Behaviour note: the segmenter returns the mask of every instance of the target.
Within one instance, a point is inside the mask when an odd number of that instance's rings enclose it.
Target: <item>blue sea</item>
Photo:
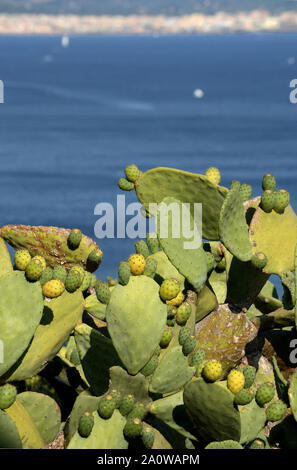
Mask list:
[[[292,206],[297,210],[297,106],[289,103],[290,81],[297,77],[297,34],[265,34],[251,35],[234,35],[121,37],[91,36],[70,37],[69,47],[61,47],[61,37],[0,37],[0,79],[4,81],[5,103],[0,105],[0,202],[1,224],[49,225],[81,228],[85,234],[94,237],[94,225],[99,216],[94,215],[94,206],[100,202],[116,203],[117,181],[123,174],[125,164],[136,163],[143,171],[156,166],[166,166],[202,173],[210,166],[218,166],[222,174],[222,184],[228,186],[234,178],[253,185],[254,195],[259,194],[262,175],[267,172],[274,172],[279,186],[290,190]],[[133,250],[134,240],[101,239],[97,240],[104,253],[104,260],[96,275],[104,280],[108,274],[116,275],[118,262],[126,258]],[[194,89],[203,89],[204,96],[201,100],[193,97]],[[127,202],[136,201],[135,194],[128,193]]]

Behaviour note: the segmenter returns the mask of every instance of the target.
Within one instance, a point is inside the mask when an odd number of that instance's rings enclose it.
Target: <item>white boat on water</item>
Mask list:
[[[193,93],[193,95],[196,99],[200,99],[204,97],[204,93],[202,89],[195,89]]]
[[[62,47],[66,48],[67,46],[68,48],[69,44],[70,40],[68,35],[63,35],[61,39],[61,43]]]

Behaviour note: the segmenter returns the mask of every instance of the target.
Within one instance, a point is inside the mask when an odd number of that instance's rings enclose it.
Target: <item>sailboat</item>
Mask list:
[[[68,48],[69,44],[70,40],[68,35],[64,34],[62,37],[61,42],[62,47],[66,48],[67,46]]]

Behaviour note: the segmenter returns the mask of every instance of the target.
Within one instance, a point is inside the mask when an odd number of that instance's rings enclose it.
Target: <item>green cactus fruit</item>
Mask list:
[[[207,272],[209,272],[213,269],[215,265],[215,261],[214,257],[211,252],[207,252],[205,253],[206,257],[207,267]]]
[[[155,233],[149,233],[146,235],[146,239],[147,245],[152,254],[154,254],[158,252],[159,250],[159,244],[157,236]]]
[[[80,364],[80,359],[79,354],[77,349],[74,349],[71,353],[70,358],[70,362],[76,366]]]
[[[193,353],[191,359],[191,364],[192,366],[196,366],[198,367],[205,359],[206,354],[204,350],[197,348]]]
[[[191,332],[189,328],[188,328],[185,327],[180,329],[178,339],[180,345],[183,345],[187,339],[191,336]]]
[[[161,348],[166,348],[169,344],[172,338],[172,333],[170,329],[168,328],[167,327],[164,331],[159,344]]]
[[[269,190],[271,191],[275,191],[276,187],[276,180],[273,174],[266,174],[263,176],[262,183],[262,187],[263,191]]]
[[[68,247],[72,250],[74,250],[78,248],[82,239],[82,234],[81,230],[77,229],[72,229],[68,237],[67,241]]]
[[[127,262],[120,262],[119,264],[118,271],[119,283],[122,285],[127,285],[129,281],[131,274],[130,268],[130,264]]]
[[[141,434],[142,442],[145,448],[147,449],[151,449],[153,446],[155,438],[155,434],[153,430],[151,428],[145,427],[144,427]]]
[[[269,213],[271,212],[274,207],[275,203],[275,193],[271,190],[266,190],[262,193],[261,197],[261,201],[260,205],[264,212]]]
[[[97,278],[95,274],[91,274],[90,285],[90,287],[95,287],[97,280]]]
[[[249,200],[252,194],[252,189],[251,185],[247,184],[243,184],[240,186],[239,193],[240,191],[240,196],[243,202]]]
[[[108,394],[112,396],[115,401],[116,405],[116,408],[119,408],[122,402],[122,395],[120,391],[116,389],[111,389]]]
[[[256,375],[256,368],[252,366],[246,366],[242,371],[244,375],[245,379],[245,381],[244,388],[246,389],[251,387],[254,382]]]
[[[180,290],[179,282],[175,279],[167,279],[162,282],[162,283],[160,287],[160,297],[165,301],[174,299],[178,294]]]
[[[43,271],[40,278],[39,277],[39,281],[42,287],[45,283],[53,279],[53,269],[49,267],[46,267]]]
[[[20,250],[16,250],[14,257],[14,262],[16,269],[23,271],[25,271],[27,266],[31,260],[31,256],[28,250],[26,249],[18,249]]]
[[[238,405],[246,405],[250,403],[253,399],[254,397],[253,393],[249,390],[244,388],[245,389],[243,389],[234,395],[234,402]]]
[[[266,415],[267,421],[275,422],[280,420],[285,417],[287,411],[287,407],[285,403],[281,400],[276,400],[276,401],[270,404],[266,409]]]
[[[33,257],[32,260],[39,260],[41,262],[43,269],[43,271],[46,267],[46,261],[44,257],[39,255],[37,255]]]
[[[83,292],[87,290],[90,287],[91,283],[92,274],[86,271],[85,270],[84,278],[82,283],[80,287],[80,290]]]
[[[235,189],[240,189],[241,183],[239,181],[235,180],[234,179],[231,183],[230,188],[230,190]]]
[[[68,292],[71,293],[75,292],[79,287],[81,284],[81,277],[79,272],[75,271],[68,273],[65,283],[65,287]]]
[[[137,418],[141,420],[143,420],[147,413],[147,409],[145,405],[143,403],[139,402],[137,402],[134,406],[133,408],[128,415],[128,419],[131,418]]]
[[[143,426],[141,420],[138,418],[131,418],[127,420],[123,430],[124,436],[129,440],[133,439],[141,435]]]
[[[84,278],[85,272],[84,268],[80,265],[75,265],[73,266],[72,266],[69,272],[71,273],[74,272],[78,272],[80,275],[80,286],[81,284],[82,283]]]
[[[65,284],[66,279],[67,275],[67,272],[65,267],[61,266],[55,266],[53,270],[53,275],[52,279],[59,280],[63,282]]]
[[[79,418],[78,433],[79,433],[81,437],[86,438],[91,434],[94,424],[94,418],[92,414],[88,412],[86,412]]]
[[[26,268],[26,276],[28,280],[32,281],[36,281],[40,278],[43,271],[43,267],[41,262],[42,261],[34,259],[36,260],[31,260],[28,264]]]
[[[92,272],[96,271],[102,260],[102,257],[103,255],[100,249],[94,249],[89,253],[86,264],[86,269],[91,272]]]
[[[0,387],[0,410],[4,410],[8,408],[14,403],[16,399],[17,393],[16,387],[10,384],[5,384],[4,386]]]
[[[215,441],[208,444],[205,448],[206,450],[213,449],[221,450],[234,449],[242,450],[243,448],[241,444],[239,442],[231,440],[226,440],[224,441],[218,441],[220,442]]]
[[[111,294],[109,288],[108,284],[100,281],[98,281],[95,287],[96,294],[97,298],[100,302],[104,304],[108,304],[110,299]]]
[[[183,302],[178,308],[175,317],[176,323],[181,326],[185,325],[191,314],[191,307],[189,303],[187,302]]]
[[[146,365],[142,368],[140,372],[146,377],[147,377],[153,374],[153,373],[156,369],[158,365],[158,357],[157,355],[153,355]]]
[[[130,191],[134,189],[134,183],[131,182],[124,178],[120,178],[118,182],[118,187],[122,190],[126,191]]]
[[[131,164],[133,165],[126,166],[125,169],[125,175],[128,181],[135,183],[139,177],[140,176],[140,172],[138,168],[135,164]]]
[[[219,184],[221,179],[221,175],[219,169],[218,169],[214,167],[210,167],[206,170],[205,175],[209,181],[210,181],[214,184],[217,185]]]
[[[185,356],[189,355],[194,349],[196,345],[196,340],[195,336],[192,336],[192,335],[187,338],[182,346],[182,351]]]
[[[139,254],[143,255],[145,259],[149,256],[149,250],[147,245],[145,241],[144,240],[140,240],[136,242],[135,243],[135,250],[137,254]]]
[[[50,280],[44,284],[42,290],[45,297],[50,298],[56,298],[60,296],[64,291],[65,290],[65,286],[62,281],[58,280]]]
[[[156,260],[152,258],[148,258],[146,261],[146,264],[145,269],[143,274],[149,277],[154,278],[157,268],[157,262]]]
[[[258,405],[262,407],[273,399],[275,392],[275,390],[273,384],[269,383],[264,383],[257,389],[255,398]]]
[[[254,267],[258,269],[263,269],[266,265],[268,261],[266,256],[265,254],[261,252],[254,253],[251,259],[251,262]]]
[[[196,371],[195,376],[199,378],[202,377],[203,377],[203,370],[207,362],[208,361],[204,360],[202,362],[198,364]]]
[[[203,369],[202,374],[205,379],[210,382],[214,382],[219,379],[221,378],[223,370],[222,371],[222,366],[220,362],[216,360],[207,360],[205,364]]]
[[[275,202],[273,207],[274,211],[280,214],[284,212],[285,208],[289,205],[290,197],[289,192],[283,189],[281,189],[275,193]]]
[[[175,317],[169,317],[171,318],[167,318],[167,326],[169,327],[173,327],[175,324]]]
[[[127,416],[132,410],[134,406],[135,402],[135,398],[133,394],[128,394],[122,398],[122,400],[121,404],[119,408],[120,413],[124,416]]]
[[[112,418],[111,417],[113,413],[116,408],[116,401],[112,396],[108,394],[100,399],[98,406],[98,412],[101,418],[106,419]]]
[[[256,439],[250,443],[248,447],[250,449],[265,449],[265,442],[261,439]]]

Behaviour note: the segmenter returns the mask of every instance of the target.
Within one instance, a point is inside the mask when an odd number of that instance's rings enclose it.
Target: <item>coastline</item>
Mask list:
[[[255,10],[250,12],[243,12],[232,14],[219,12],[214,15],[193,14],[189,15],[167,17],[162,15],[154,16],[139,15],[123,16],[84,16],[70,15],[0,14],[0,35],[35,35],[70,34],[77,35],[86,34],[135,35],[154,34],[158,35],[189,34],[220,34],[278,32],[297,32],[297,12],[284,12],[276,16],[262,10]]]

